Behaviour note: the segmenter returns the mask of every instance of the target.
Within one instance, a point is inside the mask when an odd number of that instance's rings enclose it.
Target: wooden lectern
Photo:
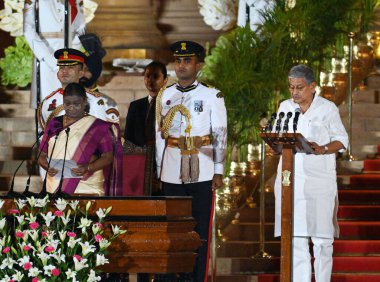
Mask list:
[[[293,199],[294,177],[294,157],[295,153],[314,153],[307,140],[299,133],[261,133],[260,136],[277,154],[282,154],[282,182],[281,205],[281,255],[280,278],[280,282],[290,282],[292,279],[292,249],[293,227]]]

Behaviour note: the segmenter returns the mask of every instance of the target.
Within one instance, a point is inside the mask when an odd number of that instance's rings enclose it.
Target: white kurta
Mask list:
[[[301,153],[296,153],[294,167],[294,236],[311,236],[325,238],[339,237],[339,229],[336,216],[338,207],[336,173],[336,158],[335,154],[318,155]],[[348,145],[348,136],[340,118],[338,109],[335,104],[321,97],[316,96],[306,113],[299,116],[298,127],[297,131],[311,142],[315,142],[319,145],[325,145],[333,141],[340,141],[346,149]],[[280,158],[275,185],[275,236],[281,236],[281,178],[282,162]],[[300,107],[290,99],[281,103],[278,112],[284,112],[286,117],[287,112],[292,112],[294,117],[295,109]],[[289,122],[290,128],[289,133],[293,131],[292,127],[293,121],[292,117]]]
[[[176,105],[182,104],[190,111],[191,119],[191,136],[203,136],[212,135],[213,140],[212,144],[199,148],[199,182],[211,180],[215,174],[224,174],[224,165],[226,152],[227,130],[227,115],[223,97],[218,94],[219,90],[204,85],[196,81],[192,84],[197,86],[194,89],[186,92],[182,92],[176,88],[176,84],[166,88],[162,95],[162,115],[165,116],[170,109]],[[168,183],[181,184],[180,172],[181,166],[181,153],[179,148],[165,147],[165,141],[161,136],[161,131],[156,131],[156,159],[158,171],[158,175],[161,175],[161,180]],[[169,136],[177,138],[181,136],[185,136],[185,131],[187,124],[185,117],[178,111],[174,117],[172,125],[169,131]]]
[[[40,86],[41,101],[51,93],[55,89],[60,88],[60,83],[57,77],[58,68],[54,56],[54,52],[59,49],[64,48],[64,0],[39,0],[39,18],[40,34],[36,33],[35,18],[35,0],[25,1],[24,12],[24,34],[25,38],[33,52],[35,59],[33,67],[33,71],[31,103],[31,107],[36,108],[37,95],[36,70],[36,59],[40,60],[40,77],[41,81]],[[78,35],[85,33],[85,20],[81,5],[78,4],[82,1],[76,1],[78,12],[70,28],[71,34],[69,42],[71,47],[78,50],[82,47]]]

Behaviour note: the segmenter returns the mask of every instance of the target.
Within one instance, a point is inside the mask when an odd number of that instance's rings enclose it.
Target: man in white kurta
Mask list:
[[[311,268],[309,246],[309,238],[313,241],[314,265],[316,282],[330,282],[332,268],[333,238],[339,236],[339,229],[337,223],[337,208],[338,208],[335,153],[346,150],[348,143],[348,137],[340,117],[338,109],[335,104],[315,94],[315,85],[313,71],[305,65],[297,65],[289,71],[289,87],[292,98],[281,103],[278,112],[286,113],[291,112],[293,116],[290,120],[290,132],[293,132],[292,128],[295,112],[300,111],[297,127],[297,132],[301,133],[310,143],[314,151],[313,154],[295,153],[294,178],[294,207],[293,214],[294,218],[293,261],[293,282],[306,282],[311,281]],[[281,175],[282,163],[280,159],[275,186],[276,207],[275,205],[275,236],[281,236]]]
[[[40,102],[51,93],[51,91],[60,87],[60,83],[56,76],[58,69],[54,55],[55,51],[64,47],[64,29],[65,1],[61,0],[30,0],[25,2],[24,7],[24,35],[29,45],[33,52],[35,58],[33,68],[33,74],[31,94],[31,107],[37,108],[37,92],[36,69],[36,60],[38,59],[40,63]],[[85,33],[85,20],[82,8],[82,1],[77,0],[75,1],[69,1],[71,13],[69,39],[69,47],[80,50],[81,44],[78,35]],[[39,30],[39,34],[36,30],[36,18],[38,18]],[[36,6],[36,1],[39,4]]]

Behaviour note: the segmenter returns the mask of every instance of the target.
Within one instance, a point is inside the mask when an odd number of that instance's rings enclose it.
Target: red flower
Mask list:
[[[62,216],[63,216],[63,212],[59,210],[58,210],[54,212],[54,215],[59,217]]]
[[[25,263],[23,267],[25,269],[23,270],[28,270],[32,268],[32,264],[30,262],[26,262],[28,263]]]
[[[101,223],[97,222],[94,224],[99,227],[101,229],[103,229],[103,225]]]
[[[67,234],[68,237],[72,237],[75,238],[76,237],[76,233],[68,231]]]
[[[81,256],[76,254],[77,255],[72,256],[75,258],[80,262],[82,259],[82,257]]]
[[[32,248],[30,246],[26,245],[24,246],[23,247],[24,252],[25,251],[28,251]]]
[[[9,214],[19,214],[19,210],[15,209],[10,209],[9,212]]]
[[[31,222],[29,225],[30,228],[34,230],[38,228],[40,226],[39,223],[35,222]]]
[[[101,241],[103,237],[99,234],[95,235],[95,239],[97,243],[98,242]]]
[[[15,235],[17,238],[24,238],[24,233],[20,231],[17,231]]]
[[[59,269],[56,268],[52,270],[52,275],[55,276],[59,276],[60,274],[60,273]]]
[[[11,248],[9,247],[5,247],[2,252],[5,253],[5,254],[10,252]]]
[[[54,252],[54,250],[55,250],[53,246],[48,246],[46,247],[45,248],[45,252]]]
[[[41,233],[43,237],[47,237],[48,235],[49,234],[45,231],[41,231],[43,232]]]
[[[32,280],[32,282],[38,282],[40,280],[36,277],[35,276]]]

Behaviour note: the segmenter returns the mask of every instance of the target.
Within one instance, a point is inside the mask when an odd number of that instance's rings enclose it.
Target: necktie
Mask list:
[[[153,97],[149,104],[145,122],[145,136],[146,142],[150,142],[155,140],[155,113],[156,101],[156,97]]]
[[[71,8],[71,22],[73,22],[76,16],[78,11],[77,12],[76,0],[69,0],[69,4]]]

